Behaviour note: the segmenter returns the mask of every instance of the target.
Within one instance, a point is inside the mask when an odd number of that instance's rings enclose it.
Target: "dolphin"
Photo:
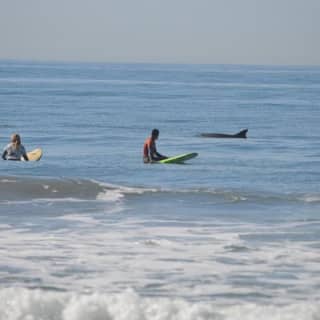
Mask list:
[[[200,135],[201,137],[212,138],[247,138],[247,135],[248,129],[244,129],[239,132],[235,134],[231,134],[213,133],[201,133]]]

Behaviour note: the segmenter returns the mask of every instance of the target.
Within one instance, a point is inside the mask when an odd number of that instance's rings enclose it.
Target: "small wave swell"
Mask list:
[[[87,179],[53,178],[8,177],[0,176],[0,202],[11,201],[31,201],[40,199],[49,200],[90,201],[106,201],[111,202],[118,201],[126,196],[129,197],[157,194],[166,198],[171,197],[206,197],[206,199],[219,203],[238,203],[243,202],[250,203],[269,204],[298,202],[312,204],[320,204],[320,194],[316,193],[300,194],[293,193],[289,194],[258,192],[249,192],[233,190],[202,188],[178,189],[180,188],[158,188],[138,187],[120,186]]]
[[[119,188],[111,185],[104,185],[94,181],[82,179],[65,179],[41,178],[11,177],[0,177],[0,201],[25,201],[37,199],[64,200],[72,200],[76,201],[83,200],[99,200],[116,201],[122,198],[123,196]]]

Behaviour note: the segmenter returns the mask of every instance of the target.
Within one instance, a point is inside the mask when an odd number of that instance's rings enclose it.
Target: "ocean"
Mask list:
[[[44,155],[40,162],[0,161],[0,320],[150,320],[183,320],[320,319],[320,67],[207,65],[124,64],[24,62],[1,60],[0,65],[0,147],[8,145],[11,133],[19,133],[27,150],[42,147]],[[197,151],[198,157],[183,164],[143,164],[141,147],[153,128],[161,130],[157,146],[159,152],[170,156]],[[248,127],[248,139],[218,139],[201,137],[201,133],[234,133]]]

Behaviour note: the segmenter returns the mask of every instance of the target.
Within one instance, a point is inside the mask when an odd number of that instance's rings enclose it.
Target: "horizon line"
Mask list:
[[[131,61],[101,60],[93,60],[61,59],[46,59],[38,58],[34,59],[24,58],[0,58],[0,61],[7,62],[33,63],[62,64],[110,64],[117,65],[115,64],[142,65],[185,65],[204,66],[208,65],[215,66],[231,66],[268,67],[287,67],[310,68],[312,67],[319,68],[320,64],[304,64],[300,63],[294,64],[270,63],[229,63],[197,62],[173,62],[153,61],[155,62],[147,61]]]

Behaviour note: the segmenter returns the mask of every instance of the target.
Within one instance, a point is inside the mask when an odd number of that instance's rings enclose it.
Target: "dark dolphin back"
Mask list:
[[[235,135],[239,138],[247,138],[247,135],[248,129],[243,129],[245,130],[242,130],[238,133]]]
[[[201,137],[216,138],[247,138],[247,135],[248,129],[245,129],[235,134],[231,134],[215,133],[203,133],[200,135]]]

